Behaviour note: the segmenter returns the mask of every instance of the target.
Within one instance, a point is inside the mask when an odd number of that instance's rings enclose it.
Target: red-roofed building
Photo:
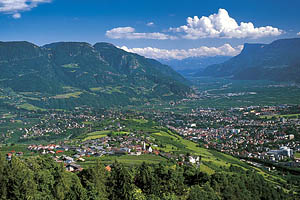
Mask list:
[[[109,165],[104,168],[109,172],[111,171],[111,167]]]

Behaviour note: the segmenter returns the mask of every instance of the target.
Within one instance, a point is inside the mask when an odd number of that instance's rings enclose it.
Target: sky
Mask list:
[[[109,42],[127,51],[158,59],[181,59],[198,56],[215,56],[219,55],[232,56],[237,55],[242,49],[244,43],[269,43],[280,38],[293,38],[300,37],[300,0],[294,0],[177,0],[0,0],[0,41],[28,41],[40,46],[54,42],[67,41],[79,41],[94,44],[98,42]]]

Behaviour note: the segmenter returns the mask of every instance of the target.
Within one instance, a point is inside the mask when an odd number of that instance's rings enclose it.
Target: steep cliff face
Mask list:
[[[245,44],[244,48],[240,54],[221,64],[213,65],[207,67],[202,74],[206,76],[214,76],[219,77],[226,76],[230,76],[236,79],[258,79],[281,80],[286,80],[297,81],[294,77],[282,72],[287,71],[295,71],[297,74],[297,67],[300,63],[300,38],[294,39],[283,39],[275,41],[270,44]],[[286,76],[281,78],[282,74]]]

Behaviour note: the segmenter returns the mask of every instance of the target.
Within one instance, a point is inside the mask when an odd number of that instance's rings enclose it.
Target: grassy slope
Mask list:
[[[215,172],[216,171],[222,170],[223,167],[228,168],[231,164],[236,165],[243,168],[249,168],[249,166],[238,159],[228,155],[214,151],[210,150],[200,147],[197,146],[197,144],[191,141],[184,139],[181,137],[169,131],[167,132],[161,131],[160,130],[159,135],[167,137],[172,138],[172,141],[174,141],[184,145],[184,147],[180,148],[178,148],[174,151],[184,152],[188,152],[192,154],[193,155],[200,155],[202,159],[203,166],[200,168],[202,169],[206,172],[210,174]],[[167,145],[166,151],[167,150],[169,150]],[[158,133],[154,133],[155,136]],[[163,147],[162,150],[164,150]]]
[[[133,155],[113,156],[104,156],[99,158],[103,164],[107,165],[111,164],[116,161],[122,163],[127,166],[138,165],[142,164],[144,162],[152,164],[157,164],[163,161],[166,161],[166,159],[160,156],[146,154],[144,155],[137,156]],[[79,164],[83,167],[88,167],[95,164],[96,163],[96,159],[91,157],[89,158],[87,158],[86,162]]]
[[[259,117],[261,118],[270,119],[274,117],[277,118],[294,118],[292,117],[296,118],[300,116],[300,114],[289,114],[285,115],[264,115]]]

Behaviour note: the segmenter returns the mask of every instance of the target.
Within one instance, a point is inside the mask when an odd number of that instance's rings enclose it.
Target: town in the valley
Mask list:
[[[29,112],[25,113],[12,113],[1,116],[0,124],[9,128],[1,133],[1,142],[12,149],[14,144],[10,141],[22,142],[26,148],[27,154],[34,154],[51,155],[55,161],[64,163],[68,171],[81,170],[85,162],[93,158],[124,155],[131,156],[139,156],[147,154],[175,160],[179,162],[201,165],[201,156],[187,155],[178,151],[176,144],[167,146],[161,142],[162,134],[162,128],[207,149],[213,149],[236,157],[253,165],[271,170],[277,165],[300,168],[300,137],[299,133],[300,123],[300,107],[295,105],[280,105],[278,106],[255,106],[226,109],[203,108],[193,109],[188,113],[173,112],[168,108],[164,110],[148,110],[144,112],[118,111],[97,111],[86,108],[77,108],[72,112],[68,113],[59,111],[48,111],[48,113]],[[7,160],[13,156],[24,156],[25,152],[14,150],[7,153]],[[140,128],[150,124],[150,128]]]

